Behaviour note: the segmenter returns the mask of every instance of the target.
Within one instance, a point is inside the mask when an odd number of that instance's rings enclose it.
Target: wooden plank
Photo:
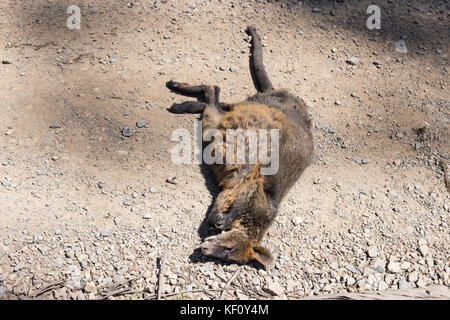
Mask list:
[[[416,299],[421,300],[450,300],[450,291],[448,287],[444,286],[432,286],[432,287],[408,289],[396,290],[389,290],[374,292],[347,293],[319,296],[315,296],[302,299],[303,300],[412,300]]]

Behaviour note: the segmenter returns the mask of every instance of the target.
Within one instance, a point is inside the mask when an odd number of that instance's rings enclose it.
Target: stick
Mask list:
[[[159,260],[159,265],[160,269],[158,281],[157,298],[157,300],[160,300],[161,298],[161,290],[163,283],[163,277],[165,269],[165,264],[164,257],[161,257]]]
[[[447,166],[442,159],[440,162],[440,164],[443,170],[444,174],[444,178],[445,184],[447,188],[447,191],[450,192],[450,183],[448,175]]]
[[[232,283],[235,280],[239,273],[240,269],[239,269],[230,277],[229,281],[228,281],[223,289],[223,290],[219,298],[219,300],[223,300],[226,290]]]
[[[43,294],[48,291],[62,286],[65,282],[66,281],[60,280],[49,284],[42,287],[38,290],[32,295],[32,298],[35,298]]]
[[[204,292],[202,293],[207,293],[210,291],[214,292],[217,291],[221,291],[225,289],[198,289],[196,290],[186,291],[182,292],[170,293],[161,295],[161,298],[164,298],[181,294],[185,295],[186,294]],[[158,297],[155,295],[151,295],[146,298],[146,300],[149,300]]]

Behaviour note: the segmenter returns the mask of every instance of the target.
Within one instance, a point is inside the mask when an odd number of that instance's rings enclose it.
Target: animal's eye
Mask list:
[[[234,250],[234,247],[224,247],[223,249],[226,254],[226,256],[230,255]]]

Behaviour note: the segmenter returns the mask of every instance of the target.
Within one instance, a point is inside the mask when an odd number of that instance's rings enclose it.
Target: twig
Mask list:
[[[85,53],[81,54],[77,57],[74,59],[73,58],[73,62],[77,62],[79,60],[84,57],[90,56],[94,55],[91,53]]]
[[[42,287],[38,290],[32,295],[32,298],[35,298],[45,293],[46,292],[61,286],[66,282],[62,280],[60,280],[49,284]]]
[[[111,296],[116,296],[120,295],[131,294],[141,293],[144,291],[142,290],[133,290],[130,288],[123,288],[115,291],[109,292],[105,294],[103,294],[101,298],[106,299]]]
[[[55,45],[54,41],[49,41],[49,42],[39,45],[35,45],[31,46],[34,47],[36,51],[41,49],[41,48],[45,47],[49,45]]]
[[[450,183],[448,175],[447,165],[445,164],[443,160],[442,161],[441,159],[440,164],[443,170],[444,175],[444,179],[446,187],[447,187],[447,191],[450,192]]]
[[[165,266],[164,256],[159,259],[159,265],[160,269],[158,281],[157,297],[157,301],[161,299],[161,291],[163,284],[164,277],[163,279]]]
[[[240,271],[240,269],[238,269],[230,278],[228,282],[226,284],[219,298],[219,300],[223,300],[226,290],[232,283],[236,278],[238,275]]]
[[[184,295],[192,293],[200,293],[198,292],[208,293],[208,291],[213,291],[211,292],[226,290],[224,289],[199,289],[195,290],[181,292],[171,293],[161,295],[161,298],[164,298],[181,294]],[[157,298],[157,295],[152,295],[145,298],[148,300],[155,298]],[[227,290],[229,290],[228,288]]]

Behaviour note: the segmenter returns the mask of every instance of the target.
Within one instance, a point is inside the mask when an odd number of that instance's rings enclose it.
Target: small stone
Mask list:
[[[338,51],[336,47],[335,49],[334,46],[331,50],[332,53],[336,53]]]
[[[297,216],[298,217],[294,217],[292,220],[293,225],[294,223],[294,226],[297,226],[303,222],[303,219],[302,218]]]
[[[110,231],[112,230],[109,230],[105,229],[107,230],[102,230],[100,233],[100,234],[102,237],[106,237],[110,236],[112,232]]]
[[[11,186],[11,183],[8,181],[1,181],[2,186],[6,187]]]
[[[267,283],[262,288],[264,292],[271,294],[273,296],[278,296],[282,294],[284,290],[284,289],[279,283],[274,281],[270,279],[268,279]]]
[[[359,59],[355,57],[352,57],[348,59],[347,58],[346,63],[347,63],[351,65],[355,65],[358,64],[359,60]]]
[[[378,282],[378,288],[377,286],[378,291],[383,291],[389,288],[388,287],[388,286],[385,281],[382,280]]]
[[[151,217],[152,217],[150,213],[144,213],[142,217],[144,219],[151,219]]]
[[[13,269],[13,272],[17,272],[21,270],[25,267],[25,264],[23,262],[19,262]]]
[[[391,261],[388,265],[387,268],[389,272],[393,273],[397,273],[401,272],[401,268],[399,263]]]
[[[400,53],[407,53],[408,51],[404,40],[400,40],[395,43],[395,50]]]
[[[356,281],[353,277],[349,277],[348,279],[347,277],[347,285],[350,286],[351,286],[356,283]]]
[[[74,250],[70,249],[65,252],[65,256],[70,259],[73,259],[75,256]]]
[[[401,289],[411,289],[412,287],[412,286],[409,282],[404,279],[401,279],[398,283],[398,288]]]
[[[358,271],[354,265],[350,264],[346,266],[346,269],[353,273],[357,273]]]
[[[97,290],[94,283],[92,282],[87,282],[84,287],[85,292],[90,293],[96,293],[97,291]]]
[[[132,135],[130,129],[128,128],[124,128],[122,131],[122,136],[126,137],[130,137]]]
[[[419,272],[415,271],[408,274],[408,281],[411,283],[415,283],[418,279],[418,273]]]
[[[429,255],[429,248],[425,245],[423,245],[419,247],[419,251],[424,258],[426,256]]]
[[[67,297],[67,289],[68,288],[64,287],[60,289],[58,289],[53,292],[55,299],[66,299]]]
[[[416,283],[416,285],[420,288],[426,287],[426,283],[423,279],[419,279]]]
[[[403,261],[405,262],[402,262],[401,266],[400,266],[402,270],[406,270],[410,268],[411,264],[407,261]]]
[[[228,69],[232,72],[236,72],[237,70],[238,69],[234,66],[232,66]]]
[[[368,249],[368,256],[372,258],[374,258],[378,256],[378,251],[376,246],[370,246]]]
[[[148,123],[144,120],[139,120],[136,124],[136,125],[138,128],[142,128],[146,126],[147,124]]]

